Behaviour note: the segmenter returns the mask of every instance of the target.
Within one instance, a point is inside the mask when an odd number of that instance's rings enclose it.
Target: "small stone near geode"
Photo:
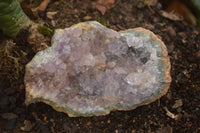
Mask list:
[[[67,113],[68,115],[73,117],[78,116],[96,116],[109,114],[112,110],[131,110],[142,105],[148,104],[165,95],[170,85],[171,80],[170,73],[170,63],[166,47],[160,39],[150,31],[142,28],[138,28],[117,32],[104,26],[97,22],[93,21],[77,24],[65,29],[57,29],[52,39],[52,46],[42,51],[38,52],[30,62],[26,66],[25,82],[26,90],[26,105],[37,102],[44,102],[52,106],[55,110]]]

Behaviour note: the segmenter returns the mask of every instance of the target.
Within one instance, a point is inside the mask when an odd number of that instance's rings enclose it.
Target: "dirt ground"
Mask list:
[[[159,12],[163,10],[162,5],[158,2],[153,6],[148,6],[144,4],[142,0],[118,0],[110,7],[106,11],[104,15],[96,8],[95,4],[96,0],[53,0],[48,6],[45,12],[38,12],[38,17],[28,13],[28,16],[36,22],[43,21],[45,25],[53,30],[59,28],[63,28],[68,27],[79,22],[91,20],[97,20],[108,27],[118,31],[130,28],[141,27],[151,30],[163,40],[167,47],[171,63],[171,70],[172,82],[168,93],[160,99],[148,105],[139,107],[131,111],[115,111],[106,116],[92,117],[83,117],[71,118],[66,114],[58,112],[53,109],[49,106],[43,103],[32,104],[28,106],[24,105],[25,95],[25,88],[23,83],[24,73],[24,67],[31,59],[35,54],[31,46],[21,39],[16,44],[11,41],[7,42],[4,41],[6,37],[0,32],[0,37],[1,43],[7,44],[7,52],[1,52],[0,71],[0,133],[21,133],[25,132],[36,133],[96,133],[156,133],[200,133],[200,44],[200,29],[196,27],[189,25],[183,21],[175,21],[162,17]],[[52,18],[46,15],[48,11],[57,13]],[[48,46],[52,38],[47,36],[46,39]],[[36,6],[37,0],[33,3],[28,3],[29,5]]]

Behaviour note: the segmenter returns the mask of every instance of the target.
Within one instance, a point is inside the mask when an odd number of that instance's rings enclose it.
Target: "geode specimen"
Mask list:
[[[38,52],[32,60],[26,66],[25,84],[26,86],[26,104],[38,102],[44,102],[52,106],[55,110],[64,112],[73,117],[78,116],[95,116],[108,114],[113,110],[130,110],[142,105],[152,102],[159,98],[166,93],[170,85],[171,80],[170,73],[170,62],[166,48],[162,41],[151,32],[142,28],[137,28],[119,32],[107,28],[96,22],[92,21],[76,24],[69,28],[56,30],[52,40],[52,46],[42,51]]]

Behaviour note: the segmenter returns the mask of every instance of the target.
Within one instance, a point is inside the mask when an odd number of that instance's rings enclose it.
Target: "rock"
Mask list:
[[[88,16],[83,17],[84,20],[91,20],[92,18],[93,17],[86,15]]]
[[[64,122],[63,125],[63,130],[66,131],[70,129],[70,124],[68,122]]]
[[[9,97],[6,95],[2,93],[2,95],[0,92],[0,108],[4,108],[8,106],[9,104]]]
[[[172,26],[167,26],[166,31],[167,29],[167,31],[170,36],[170,37],[174,38],[172,37],[176,37],[176,32]]]
[[[44,122],[40,119],[39,118],[35,112],[32,113],[36,121],[37,128],[38,127],[41,131],[43,133],[49,133],[50,131],[45,122]]]
[[[19,120],[20,122],[24,122],[26,117],[26,116],[27,115],[23,114],[19,116]]]
[[[188,7],[181,1],[173,1],[169,3],[165,10],[170,13],[170,12],[174,12],[174,13],[179,15],[183,17],[186,22],[192,25],[196,25],[196,21],[197,21],[195,17]]]
[[[70,132],[68,133],[77,133],[78,129],[78,127],[74,126]]]
[[[15,113],[19,115],[20,114],[25,114],[26,110],[23,108],[17,107],[12,111]]]
[[[44,123],[37,123],[38,128],[43,132],[41,133],[49,133],[50,131],[47,126],[47,125],[42,124]]]
[[[173,131],[172,126],[171,128],[168,124],[167,126],[160,126],[162,127],[155,132],[157,133],[173,133]]]
[[[8,106],[9,104],[9,98],[5,93],[4,95],[4,91],[5,87],[4,86],[0,84],[0,109],[2,109]]]
[[[4,87],[1,83],[0,85],[0,93],[2,93],[4,88]]]
[[[155,6],[158,2],[158,0],[147,0],[149,1],[145,1],[144,3],[149,6]]]
[[[11,119],[9,120],[4,124],[3,128],[6,130],[12,130],[13,129],[15,125],[17,120],[15,119]]]
[[[32,123],[28,120],[25,120],[24,122],[24,126],[22,127],[21,128],[22,131],[26,131],[27,132],[31,131],[31,130],[33,127]]]
[[[0,116],[3,118],[9,120],[18,118],[18,116],[16,114],[12,113],[4,113]]]
[[[173,13],[175,12],[169,12],[169,13],[165,11],[161,10],[160,9],[159,14],[163,17],[173,21],[182,21],[183,19],[183,17],[178,15],[178,14]]]
[[[46,13],[47,15],[46,14],[47,18],[52,19],[53,19],[54,15],[58,14],[56,13],[58,12],[48,12]]]
[[[170,63],[166,47],[162,41],[150,31],[142,28],[137,28],[119,32],[107,28],[96,22],[92,21],[77,24],[69,28],[63,29],[57,29],[52,39],[52,46],[42,51],[38,52],[32,60],[26,66],[25,82],[26,90],[26,99],[25,104],[29,104],[42,101],[52,106],[55,110],[65,112],[71,117],[80,116],[96,116],[109,114],[113,110],[132,110],[139,106],[151,103],[162,96],[167,92],[171,82],[170,71]]]
[[[182,106],[183,104],[183,103],[181,99],[177,99],[179,100],[176,100],[174,106],[173,104],[172,108],[175,109]]]
[[[16,105],[17,100],[16,96],[10,96],[9,99],[10,104],[15,105]]]
[[[4,89],[4,93],[7,95],[12,95],[16,93],[16,89],[14,89],[11,87]]]

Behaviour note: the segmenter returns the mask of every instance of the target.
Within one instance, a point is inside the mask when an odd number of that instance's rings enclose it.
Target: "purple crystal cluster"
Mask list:
[[[137,28],[119,32],[107,28],[96,22],[92,21],[80,23],[69,28],[56,30],[52,40],[52,46],[42,51],[38,52],[32,60],[26,66],[25,84],[26,86],[26,104],[28,104],[42,101],[52,106],[55,110],[64,112],[71,116],[93,116],[104,115],[113,110],[130,110],[142,105],[147,104],[159,98],[166,93],[170,85],[171,80],[170,73],[170,63],[166,48],[162,41],[160,40],[151,32],[142,28]]]

